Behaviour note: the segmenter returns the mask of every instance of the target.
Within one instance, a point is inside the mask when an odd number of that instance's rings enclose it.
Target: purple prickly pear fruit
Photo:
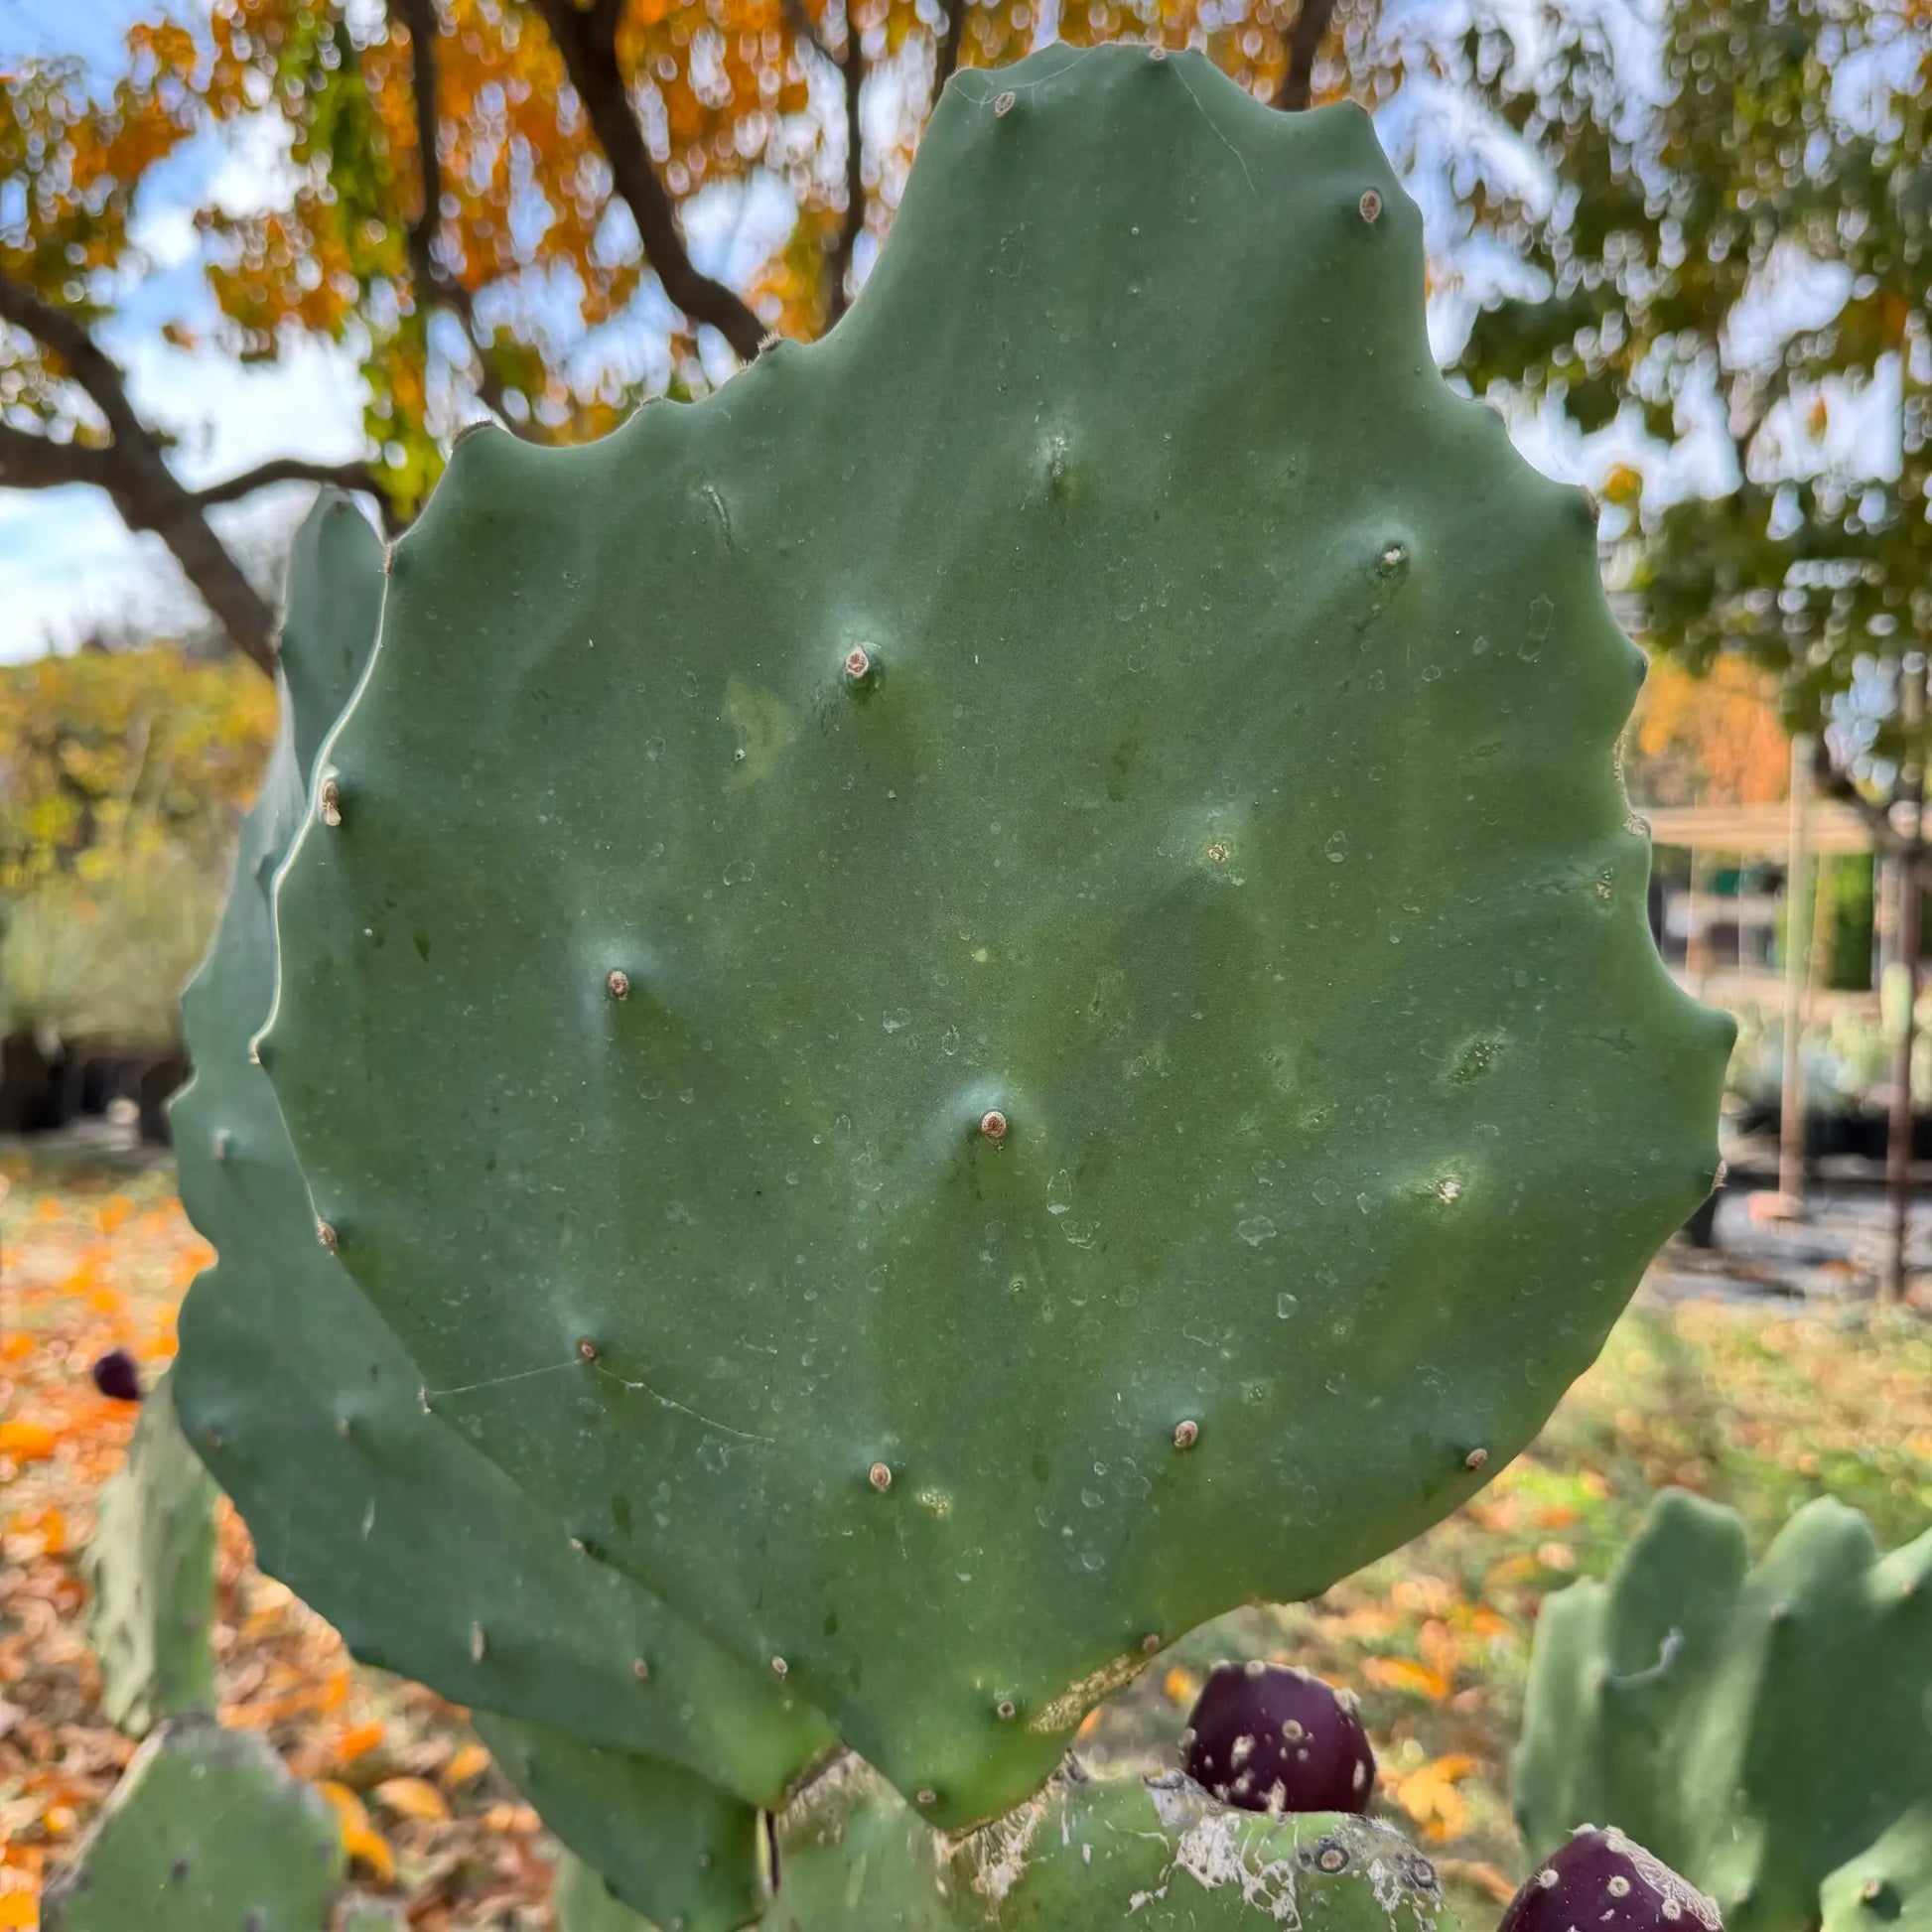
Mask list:
[[[90,1374],[92,1382],[100,1394],[116,1401],[137,1403],[142,1400],[143,1392],[139,1369],[132,1357],[124,1349],[114,1348],[101,1355],[91,1365]]]
[[[1305,1671],[1257,1662],[1216,1665],[1192,1710],[1182,1739],[1182,1768],[1213,1796],[1232,1806],[1254,1811],[1365,1813],[1374,1789],[1375,1759],[1351,1697]]]
[[[1607,1932],[1722,1932],[1722,1919],[1717,1904],[1619,1831],[1584,1827],[1530,1875],[1505,1911],[1497,1932],[1570,1932],[1577,1927],[1603,1928]]]

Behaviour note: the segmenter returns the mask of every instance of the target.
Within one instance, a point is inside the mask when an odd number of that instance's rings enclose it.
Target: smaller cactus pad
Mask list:
[[[1182,1766],[1189,1776],[1222,1802],[1247,1810],[1366,1812],[1374,1792],[1375,1758],[1352,1699],[1309,1672],[1256,1661],[1216,1664],[1189,1716],[1182,1739]]]
[[[1593,1932],[1723,1932],[1722,1918],[1715,1903],[1620,1831],[1587,1829],[1579,1832],[1542,1863],[1520,1888],[1504,1913],[1497,1932],[1576,1932],[1583,1926]]]
[[[421,1374],[325,1244],[273,1095],[249,1045],[272,1003],[276,962],[268,887],[310,801],[299,747],[321,738],[312,711],[341,702],[372,643],[382,584],[380,539],[345,497],[325,495],[301,528],[292,561],[283,635],[284,725],[259,797],[244,826],[232,884],[210,953],[182,1000],[196,1076],[172,1109],[181,1190],[191,1218],[218,1255],[186,1298],[174,1383],[191,1442],[249,1522],[260,1564],[331,1620],[359,1659],[418,1678],[449,1699],[566,1726],[611,1746],[669,1755],[756,1801],[776,1799],[792,1772],[832,1741],[827,1726],[781,1684],[736,1662],[633,1582],[592,1562],[490,1462],[421,1405]]]
[[[1430,1932],[1447,1922],[1435,1867],[1393,1828],[1347,1813],[1265,1816],[1222,1805],[1183,1776],[1088,1775],[1070,1761],[1037,1793],[1006,1817],[960,1838],[936,1834],[866,1768],[847,1758],[808,1788],[777,1824],[777,1892],[764,1917],[766,1932],[1268,1932],[1284,1924],[1309,1932]]]
[[[615,1898],[668,1932],[735,1932],[756,1916],[759,1902],[759,1812],[677,1764],[589,1745],[574,1735],[479,1713],[474,1715],[475,1727],[500,1767],[566,1848],[598,1872]]]
[[[327,1932],[332,1897],[345,1869],[336,1816],[317,1793],[292,1779],[263,1740],[199,1716],[171,1720],[158,1727],[134,1758],[111,1800],[71,1862],[49,1882],[42,1904],[42,1932]]]
[[[1673,1490],[1660,1495],[1610,1578],[1576,1585],[1546,1603],[1538,1628],[1514,1780],[1519,1821],[1530,1844],[1546,1844],[1593,1821],[1623,1830],[1716,1898],[1732,1932],[1802,1932],[1816,1923],[1821,1883],[1895,1826],[1932,1788],[1932,1533],[1884,1557],[1863,1515],[1827,1497],[1794,1514],[1756,1568],[1746,1569],[1743,1525],[1732,1513]]]
[[[213,1709],[214,1485],[186,1442],[177,1421],[170,1375],[162,1377],[143,1406],[122,1466],[103,1484],[96,1500],[95,1527],[81,1564],[91,1591],[87,1619],[88,1637],[100,1663],[103,1707],[110,1721],[132,1735],[142,1736],[160,1720]]]

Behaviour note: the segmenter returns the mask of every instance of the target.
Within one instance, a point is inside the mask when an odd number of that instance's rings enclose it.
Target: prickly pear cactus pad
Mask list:
[[[97,1500],[95,1527],[82,1561],[90,1592],[87,1616],[88,1639],[100,1662],[103,1711],[118,1727],[140,1737],[162,1719],[213,1709],[215,1694],[211,1633],[214,1608],[215,1487],[185,1441],[176,1417],[171,1376],[161,1378],[144,1404],[122,1466],[103,1484]]]
[[[332,1897],[345,1864],[335,1815],[316,1792],[292,1779],[269,1747],[254,1734],[224,1729],[209,1717],[169,1720],[144,1743],[75,1859],[50,1881],[42,1902],[42,1932],[326,1932]]]
[[[756,1917],[759,1903],[759,1813],[678,1764],[590,1746],[575,1736],[534,1725],[480,1715],[476,1727],[494,1758],[564,1846],[594,1868],[615,1898],[669,1932],[736,1932]]]
[[[826,1725],[779,1683],[730,1656],[627,1578],[588,1562],[499,1469],[419,1402],[422,1375],[317,1234],[315,1213],[268,1082],[249,1049],[274,995],[274,935],[266,887],[306,808],[297,745],[320,738],[309,708],[345,696],[373,640],[381,581],[381,546],[365,519],[324,501],[304,524],[295,549],[283,642],[285,730],[243,834],[231,891],[209,957],[182,1001],[197,1075],[172,1109],[181,1189],[191,1218],[219,1254],[186,1299],[174,1381],[192,1442],[249,1521],[260,1563],[329,1618],[359,1657],[421,1679],[447,1698],[574,1728],[597,1742],[677,1758],[755,1802],[774,1800],[791,1774],[832,1740]],[[361,642],[345,659],[342,633],[352,629]]]
[[[658,1932],[656,1928],[616,1897],[600,1875],[584,1862],[565,1851],[558,1860],[553,1893],[557,1932]]]
[[[381,607],[385,545],[373,526],[345,492],[325,486],[295,533],[289,556],[283,618],[278,642],[278,670],[286,695],[283,709],[291,723],[295,768],[305,782],[321,743],[349,698],[373,648]]]
[[[804,1791],[776,1826],[776,1893],[765,1914],[765,1932],[1254,1932],[1283,1923],[1308,1932],[1431,1932],[1449,1926],[1434,1865],[1392,1828],[1347,1813],[1262,1814],[1224,1806],[1184,1777],[1088,1776],[1070,1764],[1012,1814],[962,1838],[938,1834],[849,1758]]]
[[[379,656],[322,756],[341,822],[311,818],[277,890],[282,982],[261,1050],[339,1254],[423,1371],[425,1401],[555,1511],[560,1529],[796,1688],[937,1823],[982,1820],[1037,1787],[1085,1711],[1180,1632],[1241,1601],[1314,1592],[1449,1510],[1522,1446],[1595,1351],[1652,1250],[1708,1190],[1729,1024],[1674,990],[1647,935],[1645,834],[1629,820],[1611,753],[1641,670],[1604,605],[1586,499],[1535,475],[1490,412],[1449,392],[1428,358],[1420,219],[1355,108],[1273,114],[1193,56],[1126,47],[1045,53],[949,85],[866,297],[825,343],[775,348],[696,407],[652,406],[604,442],[563,452],[472,436],[392,560]]]
[[[1820,1885],[1898,1824],[1932,1791],[1932,1533],[1882,1558],[1864,1517],[1827,1497],[1810,1502],[1790,1520],[1756,1568],[1745,1570],[1743,1528],[1729,1510],[1665,1491],[1609,1580],[1576,1585],[1548,1602],[1540,1618],[1514,1780],[1519,1821],[1530,1844],[1548,1844],[1587,1822],[1618,1826],[1715,1897],[1731,1932],[1802,1932],[1818,1923]]]
[[[1906,1814],[1871,1847],[1827,1877],[1821,1889],[1821,1932],[1932,1932],[1932,1805],[1923,1805]]]

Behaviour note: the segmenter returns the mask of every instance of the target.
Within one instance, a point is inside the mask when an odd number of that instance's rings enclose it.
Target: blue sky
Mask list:
[[[170,320],[210,332],[214,318],[192,211],[212,202],[236,212],[274,205],[289,186],[273,118],[196,139],[150,173],[137,206],[135,233],[145,265],[102,334],[146,416],[178,436],[176,468],[191,484],[209,481],[278,454],[337,461],[362,452],[360,381],[347,355],[311,342],[290,345],[277,362],[244,368],[212,347],[175,348],[160,334]],[[139,634],[200,624],[201,609],[157,539],[131,536],[97,492],[0,492],[0,660],[70,646],[96,627]],[[1418,63],[1408,83],[1378,115],[1378,131],[1422,203],[1432,234],[1448,235],[1449,169],[1478,155],[1491,177],[1514,171],[1518,188],[1536,185],[1449,87],[1430,80]],[[1539,466],[1567,480],[1596,482],[1614,463],[1639,462],[1659,494],[1724,491],[1731,482],[1730,446],[1721,434],[1693,435],[1667,453],[1620,424],[1584,446],[1546,418],[1513,424],[1518,443]],[[153,14],[158,0],[0,0],[0,62],[72,56],[105,79],[118,68],[126,26]],[[771,179],[760,192],[710,194],[685,210],[692,251],[702,268],[743,286],[790,225],[789,196]],[[661,379],[667,307],[648,281],[629,314],[573,352],[635,379]],[[292,486],[215,513],[217,526],[245,552],[270,553],[307,503],[307,488]],[[1431,314],[1439,351],[1451,350],[1466,325],[1474,291],[1522,288],[1522,270],[1504,250],[1457,256],[1469,283]],[[1610,0],[1593,8],[1619,34],[1625,70],[1640,77],[1654,62],[1653,0]],[[1800,272],[1761,304],[1771,337],[1803,306],[1832,311],[1843,292]],[[1834,414],[1834,439],[1859,443],[1896,409],[1880,383],[1863,408]],[[1380,31],[1395,36],[1426,8],[1437,31],[1461,0],[1387,0]],[[871,139],[888,138],[902,104],[892,81],[866,92]],[[205,11],[205,0],[167,0],[183,19]],[[518,299],[541,306],[547,293],[536,286]],[[819,107],[837,125],[836,101]]]
[[[182,438],[176,467],[190,483],[205,482],[279,453],[335,460],[356,455],[361,445],[359,383],[342,357],[302,346],[282,363],[245,370],[211,350],[182,351],[163,343],[159,329],[168,320],[205,324],[212,315],[190,215],[210,195],[238,211],[276,191],[277,155],[263,142],[245,137],[233,142],[198,139],[154,171],[137,208],[137,233],[148,267],[102,340],[127,369],[133,396],[148,418]],[[199,608],[157,539],[130,536],[99,492],[80,489],[0,493],[0,658],[17,658],[75,641],[94,626],[199,621]],[[76,56],[105,77],[119,68],[124,30],[137,17],[153,17],[154,7],[135,0],[0,0],[0,61]],[[242,544],[260,540],[301,510],[303,492],[282,491],[222,516]]]
[[[192,213],[211,202],[235,213],[271,205],[287,193],[288,178],[272,120],[196,139],[151,172],[142,187],[133,230],[146,269],[126,290],[101,339],[128,373],[131,394],[146,417],[179,438],[174,465],[186,482],[201,484],[280,454],[333,462],[362,454],[362,388],[349,356],[326,345],[299,342],[273,363],[244,368],[211,346],[188,351],[163,341],[161,327],[171,321],[210,331],[215,318]],[[129,534],[99,492],[77,489],[0,492],[0,660],[71,646],[97,627],[116,633],[197,625],[206,620],[159,540]],[[156,13],[156,0],[0,0],[0,62],[76,57],[105,81],[119,69],[127,26]],[[689,247],[701,268],[740,284],[749,281],[791,224],[790,201],[774,179],[752,193],[707,195],[685,211]],[[650,283],[627,316],[574,352],[630,380],[664,377],[663,340],[673,314]],[[215,512],[211,520],[244,551],[270,552],[307,505],[307,486],[289,486]],[[168,10],[184,20],[207,13],[195,0],[170,0]],[[720,343],[717,373],[732,366]],[[533,287],[526,300],[540,305],[545,292]]]

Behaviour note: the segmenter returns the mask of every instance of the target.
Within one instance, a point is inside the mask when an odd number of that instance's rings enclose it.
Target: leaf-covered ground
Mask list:
[[[1932,1330],[1912,1320],[1875,1340],[1859,1321],[1714,1304],[1633,1311],[1534,1449],[1453,1519],[1311,1604],[1234,1616],[1186,1641],[1094,1722],[1085,1746],[1096,1754],[1169,1753],[1202,1671],[1217,1655],[1278,1655],[1358,1690],[1380,1759],[1383,1807],[1406,1820],[1445,1867],[1470,1927],[1486,1926],[1527,1863],[1508,1816],[1507,1774],[1538,1601],[1577,1575],[1604,1573],[1656,1487],[1677,1482],[1740,1507],[1760,1545],[1799,1502],[1827,1490],[1868,1511],[1888,1545],[1932,1525]],[[0,1930],[35,1926],[39,1883],[77,1841],[133,1749],[102,1719],[75,1561],[90,1526],[93,1491],[120,1459],[135,1412],[94,1393],[87,1367],[107,1347],[127,1347],[153,1376],[172,1352],[174,1308],[207,1253],[183,1217],[164,1171],[121,1173],[15,1159],[0,1165],[9,1188],[0,1216]],[[217,1643],[223,1721],[259,1730],[336,1804],[362,1888],[399,1899],[420,1932],[547,1927],[550,1873],[542,1831],[478,1745],[461,1712],[418,1687],[351,1663],[331,1628],[253,1567],[243,1527],[223,1511]]]

